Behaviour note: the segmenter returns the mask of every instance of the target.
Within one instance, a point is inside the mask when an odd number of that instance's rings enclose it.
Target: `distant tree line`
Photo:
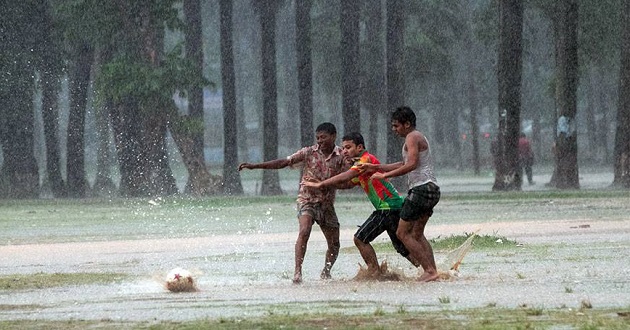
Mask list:
[[[250,148],[260,148],[263,160],[275,159],[289,151],[313,143],[314,125],[327,120],[338,125],[340,132],[362,131],[370,151],[391,162],[399,158],[401,143],[389,129],[389,113],[400,105],[412,106],[418,116],[418,126],[430,137],[438,165],[480,174],[483,168],[494,166],[494,190],[521,190],[522,180],[518,164],[517,139],[523,129],[532,137],[537,159],[548,159],[555,166],[550,185],[560,189],[579,189],[579,163],[607,165],[614,169],[614,186],[630,189],[630,4],[616,0],[477,0],[413,1],[379,0],[346,1],[332,0],[145,0],[31,0],[0,3],[0,198],[38,198],[44,189],[56,197],[85,197],[105,192],[128,196],[243,194],[237,163],[249,157]],[[179,191],[169,160],[177,152],[189,176],[183,191]],[[282,194],[277,171],[263,171],[261,194]],[[222,170],[209,167],[205,155],[207,146],[222,146]],[[209,112],[206,92],[221,96],[220,113]],[[96,155],[95,165],[85,162],[88,152]],[[89,141],[96,141],[95,150],[86,150]]]

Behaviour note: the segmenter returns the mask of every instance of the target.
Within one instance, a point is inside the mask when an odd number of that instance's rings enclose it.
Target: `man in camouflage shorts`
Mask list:
[[[334,207],[336,188],[318,190],[300,185],[297,200],[297,204],[299,227],[298,237],[295,244],[295,267],[293,283],[298,284],[302,282],[302,265],[313,224],[318,223],[326,239],[328,247],[326,253],[324,267],[320,275],[323,280],[331,277],[330,271],[338,256],[340,246],[339,237],[339,223]],[[303,168],[301,182],[307,178],[323,181],[342,172],[350,166],[344,158],[340,147],[335,145],[336,135],[336,127],[330,123],[323,123],[316,128],[316,145],[302,148],[290,156],[284,159],[278,159],[261,163],[241,163],[238,169],[278,169],[290,166]]]

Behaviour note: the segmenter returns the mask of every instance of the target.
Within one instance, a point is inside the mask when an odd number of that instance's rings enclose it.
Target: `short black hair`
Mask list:
[[[406,106],[403,106],[399,107],[392,113],[391,118],[392,121],[395,120],[402,124],[405,124],[406,122],[410,123],[412,127],[416,127],[416,118],[415,114],[411,108]]]
[[[343,136],[342,141],[352,141],[356,146],[361,145],[363,145],[364,149],[365,147],[366,149],[363,136],[360,133],[356,132],[352,132]]]
[[[316,131],[317,132],[324,132],[328,133],[332,135],[337,133],[335,125],[329,122],[325,122],[317,126]]]

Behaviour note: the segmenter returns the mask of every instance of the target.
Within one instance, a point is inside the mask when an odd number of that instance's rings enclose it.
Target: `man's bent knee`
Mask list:
[[[400,236],[405,236],[410,234],[412,229],[413,229],[413,222],[403,221],[405,220],[400,220],[398,226],[396,230],[396,236],[400,238],[402,237]]]
[[[401,230],[401,228],[399,228],[396,233],[397,238],[404,242],[410,238],[411,237],[411,233],[405,230]]]

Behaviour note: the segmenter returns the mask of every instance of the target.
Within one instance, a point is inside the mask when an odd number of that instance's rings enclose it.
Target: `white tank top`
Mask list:
[[[433,167],[433,163],[431,155],[430,150],[428,139],[424,138],[427,144],[427,149],[419,153],[419,157],[418,166],[413,170],[407,174],[408,179],[408,183],[409,189],[418,186],[431,182],[435,183],[437,186],[437,180],[434,174]],[[402,154],[404,163],[408,163],[408,157],[407,153],[405,149],[405,145],[403,145]]]

